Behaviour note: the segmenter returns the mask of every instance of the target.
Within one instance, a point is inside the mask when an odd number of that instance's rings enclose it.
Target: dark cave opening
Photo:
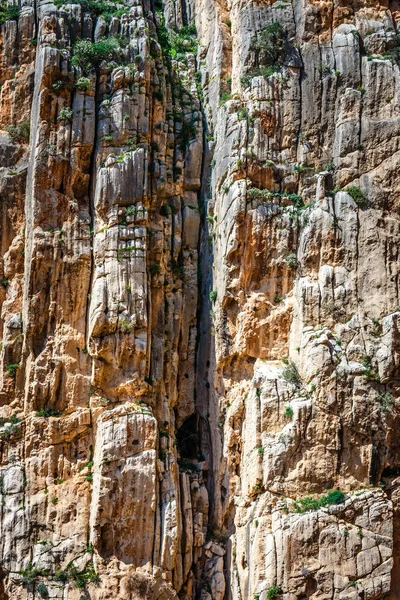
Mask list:
[[[177,443],[180,456],[183,459],[193,459],[198,460],[200,456],[200,443],[198,431],[198,415],[195,413],[184,421],[184,422],[177,431]]]

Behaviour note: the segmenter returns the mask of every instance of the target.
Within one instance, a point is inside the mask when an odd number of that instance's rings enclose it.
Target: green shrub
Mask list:
[[[19,368],[19,364],[9,364],[7,367],[7,377],[15,379],[17,370]]]
[[[256,65],[254,69],[241,77],[241,85],[245,88],[250,87],[251,78],[258,76],[268,77],[280,70],[284,63],[284,61],[290,48],[286,33],[279,22],[273,22],[255,36],[252,40],[250,48],[255,54],[255,59]]]
[[[120,18],[122,15],[126,13],[128,9],[121,9],[117,8],[116,3],[112,0],[108,2],[100,0],[99,1],[93,0],[74,0],[74,4],[80,4],[84,12],[89,12],[94,17],[102,15],[108,24],[111,21],[112,17],[116,17]],[[61,8],[65,4],[67,3],[67,0],[53,0],[57,8]]]
[[[2,2],[0,6],[0,24],[4,24],[5,22],[14,20],[18,20],[20,14],[21,8],[18,6],[9,6],[6,2]]]
[[[54,576],[54,580],[57,582],[63,583],[64,584],[68,583],[69,579],[69,574],[67,569],[57,569],[55,572]]]
[[[363,206],[366,204],[367,200],[362,190],[358,187],[354,186],[347,187],[344,191],[349,194],[358,206]]]
[[[280,586],[277,585],[270,587],[267,593],[267,596],[268,600],[276,600],[277,597],[281,594],[282,594],[282,590]]]
[[[120,42],[115,38],[103,38],[97,42],[92,42],[89,40],[80,40],[75,43],[74,48],[74,56],[72,60],[73,66],[81,68],[83,72],[87,73],[97,69],[103,60],[109,61],[118,58],[120,55]]]
[[[383,394],[382,394],[377,397],[377,400],[381,407],[381,411],[384,413],[388,413],[395,401],[392,394],[388,392],[387,392]]]
[[[49,596],[48,590],[45,584],[44,583],[40,583],[38,586],[37,590],[41,598],[47,599]]]
[[[76,89],[82,92],[86,92],[90,90],[92,88],[92,84],[89,78],[82,76],[76,81],[75,86]]]
[[[274,198],[283,198],[293,202],[294,206],[299,209],[299,208],[303,207],[303,201],[301,196],[297,194],[291,193],[286,193],[276,192],[265,189],[253,188],[249,188],[247,191],[247,195],[249,199],[255,199],[261,201],[268,200]]]
[[[295,364],[291,361],[290,361],[283,371],[282,373],[282,377],[286,382],[292,384],[297,386],[295,387],[300,387],[301,381],[300,375]]]
[[[258,451],[258,454],[262,456],[263,454],[264,456],[264,447],[260,446],[262,447],[259,447],[257,451]]]
[[[301,514],[307,512],[319,510],[321,508],[334,505],[341,504],[345,502],[346,498],[345,494],[339,490],[330,490],[327,495],[319,499],[308,497],[302,499],[294,503],[295,512]]]
[[[54,82],[52,86],[52,91],[57,92],[64,90],[67,86],[67,82],[62,80],[57,80],[59,81]]]
[[[285,259],[286,262],[289,270],[294,270],[298,267],[298,263],[296,254],[292,253],[293,254],[289,254]]]
[[[30,125],[29,121],[26,121],[16,126],[12,125],[5,126],[5,128],[12,142],[17,143],[25,143],[29,142],[30,130]]]
[[[38,411],[37,410],[36,416],[44,418],[55,417],[59,416],[59,413],[53,409],[45,408]]]
[[[285,419],[290,420],[292,419],[294,412],[292,407],[290,406],[286,406],[285,408],[284,415]]]
[[[261,55],[260,60],[264,65],[273,66],[278,66],[282,64],[286,56],[288,48],[287,36],[282,26],[278,21],[270,24],[254,37],[252,41],[252,48]]]
[[[151,275],[154,276],[161,273],[161,266],[158,264],[152,264],[151,266],[150,264],[149,270]]]
[[[213,303],[215,303],[217,299],[217,291],[213,290],[212,292],[211,290],[209,297],[210,297],[210,301]]]
[[[197,465],[194,463],[186,459],[178,459],[178,464],[181,469],[185,471],[189,471],[193,472],[197,471]]]
[[[197,133],[197,128],[194,122],[189,122],[185,120],[182,122],[182,126],[180,135],[181,139],[180,148],[185,153],[186,149],[190,142],[192,140],[196,137]]]
[[[299,173],[300,174],[306,172],[313,172],[315,169],[313,167],[298,165],[297,164],[294,168],[295,172]]]
[[[29,587],[33,585],[41,574],[41,571],[35,567],[34,567],[32,563],[29,563],[27,569],[20,571],[22,585],[25,587]]]
[[[195,25],[185,26],[175,31],[168,30],[166,29],[164,19],[162,19],[162,25],[159,29],[158,36],[159,42],[163,50],[164,56],[169,59],[174,59],[186,61],[186,53],[197,53],[198,42],[196,38],[197,33]]]
[[[230,100],[232,96],[230,93],[226,92],[222,94],[221,97],[220,101],[219,106],[223,106],[226,102]]]
[[[73,114],[73,112],[71,108],[62,108],[59,112],[59,114],[57,120],[60,122],[64,121],[67,122],[72,122]]]
[[[366,377],[372,377],[374,373],[373,372],[372,364],[372,360],[370,356],[366,355],[363,358],[362,364],[365,368],[366,369],[364,373]]]

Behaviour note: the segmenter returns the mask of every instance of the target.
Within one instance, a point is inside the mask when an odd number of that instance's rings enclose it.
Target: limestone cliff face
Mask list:
[[[1,334],[0,415],[0,600],[42,598],[70,600],[195,600],[371,600],[400,598],[400,300],[399,296],[400,192],[400,38],[397,32],[400,6],[395,0],[147,0],[62,2],[24,0],[19,4],[6,1],[0,5],[0,330]]]

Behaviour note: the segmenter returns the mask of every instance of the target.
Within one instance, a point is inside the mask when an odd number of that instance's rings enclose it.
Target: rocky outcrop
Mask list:
[[[398,247],[400,233],[398,207],[400,43],[397,30],[400,8],[396,2],[358,2],[202,0],[56,3],[24,1],[20,7],[5,3],[0,8],[0,186],[1,234],[0,287],[1,318],[0,445],[0,598],[215,600],[397,599],[400,595],[398,405],[399,332]]]

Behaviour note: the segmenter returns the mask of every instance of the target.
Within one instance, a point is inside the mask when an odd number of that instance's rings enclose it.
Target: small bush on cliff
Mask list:
[[[294,412],[292,407],[290,406],[286,406],[285,409],[284,414],[284,418],[287,420],[291,420],[293,416]]]
[[[351,186],[345,189],[345,190],[352,198],[358,206],[363,206],[366,204],[367,200],[362,190],[358,187],[354,186]]]
[[[289,254],[285,259],[287,265],[289,270],[294,270],[298,267],[298,263],[296,254],[292,253],[293,254]]]
[[[103,60],[114,60],[118,58],[120,54],[120,44],[116,38],[104,38],[96,42],[92,42],[89,40],[81,40],[77,41],[74,47],[74,56],[72,60],[73,66],[81,68],[83,72],[90,72],[98,68],[100,64]]]
[[[53,83],[52,88],[51,88],[53,92],[57,93],[66,89],[68,86],[67,82],[63,80],[58,80]]]
[[[279,67],[285,58],[288,49],[287,36],[282,26],[278,21],[270,24],[253,38],[252,45],[255,51],[259,54],[258,59],[261,64],[272,67]]]
[[[288,364],[285,368],[282,373],[282,378],[288,383],[295,385],[299,387],[301,383],[301,380],[300,375],[295,364],[291,361]]]
[[[55,417],[59,416],[59,413],[53,409],[45,408],[43,409],[42,409],[37,412],[37,416],[40,417],[44,418]]]
[[[47,599],[49,596],[48,590],[45,584],[44,583],[40,583],[38,586],[37,590],[41,598]]]
[[[26,121],[16,126],[12,125],[5,126],[5,128],[12,142],[17,143],[25,143],[29,142],[30,130],[30,126],[29,121]]]
[[[195,37],[196,35],[196,29],[194,25],[188,27],[184,26],[177,31],[169,31],[168,35],[169,39],[169,51],[171,58],[179,58],[179,54],[183,54],[186,52],[194,53],[197,51],[197,47],[198,43]]]
[[[7,377],[15,379],[17,370],[19,368],[19,364],[9,364],[7,367]]]
[[[385,413],[389,412],[393,405],[395,401],[392,394],[389,392],[385,392],[387,393],[382,394],[377,397],[377,401],[379,402],[380,406],[382,412]]]
[[[80,91],[82,92],[86,92],[90,90],[92,88],[92,84],[89,78],[85,77],[80,77],[75,84],[75,88]]]
[[[345,494],[339,490],[332,490],[326,495],[319,499],[308,497],[302,499],[294,503],[294,508],[296,513],[302,514],[307,512],[319,510],[321,508],[325,507],[344,503],[346,498]]]
[[[73,114],[73,113],[72,109],[68,108],[62,108],[59,112],[59,114],[57,120],[60,122],[64,121],[67,122],[72,122]]]
[[[116,17],[120,18],[122,14],[126,13],[128,9],[121,9],[117,8],[116,3],[112,1],[108,2],[103,1],[87,0],[74,0],[74,4],[80,4],[83,12],[88,12],[94,17],[102,15],[108,24],[111,21],[112,17]],[[65,4],[67,4],[67,0],[53,0],[56,7],[61,8]]]
[[[249,72],[241,78],[241,84],[245,88],[250,87],[251,78],[257,76],[268,77],[280,70],[284,63],[287,54],[290,48],[287,35],[282,26],[278,21],[270,24],[252,39],[250,50],[254,52],[255,67]]]
[[[18,20],[21,9],[19,6],[9,6],[6,2],[2,2],[0,6],[0,24],[3,24],[8,21],[14,20]]]
[[[21,579],[21,584],[26,588],[30,590],[34,587],[37,580],[40,576],[44,574],[41,570],[37,569],[32,563],[30,563],[25,570],[20,571]]]
[[[275,585],[270,588],[269,589],[267,593],[267,599],[270,600],[276,600],[277,597],[281,594],[282,594],[282,590],[280,586]]]

